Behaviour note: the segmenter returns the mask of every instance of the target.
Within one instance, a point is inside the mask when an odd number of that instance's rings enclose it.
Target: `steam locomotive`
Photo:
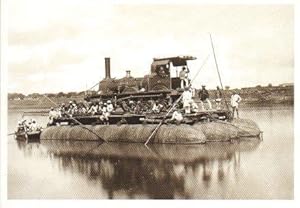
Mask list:
[[[105,100],[112,99],[117,102],[117,101],[128,100],[147,100],[154,99],[152,100],[163,99],[168,98],[173,100],[179,97],[183,91],[180,87],[180,79],[178,75],[179,71],[184,67],[188,68],[187,62],[191,60],[195,60],[197,58],[190,56],[175,56],[177,57],[154,58],[151,65],[150,74],[144,76],[136,78],[131,76],[130,71],[126,71],[126,76],[120,79],[111,78],[110,58],[105,58],[105,77],[99,84],[99,90],[94,94],[89,94],[84,98],[88,101],[95,100]]]

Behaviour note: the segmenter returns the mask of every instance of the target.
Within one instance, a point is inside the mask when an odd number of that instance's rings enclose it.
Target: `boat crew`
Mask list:
[[[102,115],[103,112],[102,111],[103,106],[104,106],[102,101],[101,100],[98,104],[98,111],[97,109],[98,114]]]
[[[241,100],[242,100],[241,98],[236,91],[233,91],[231,98],[231,99],[232,115],[234,119],[235,110],[236,111],[237,117],[238,119],[239,117],[238,106]]]
[[[178,108],[175,108],[175,111],[174,111],[170,120],[170,122],[175,122],[178,126],[183,120],[183,116]]]
[[[141,114],[142,112],[142,105],[141,101],[137,101],[137,104],[134,109],[134,113],[137,114]]]
[[[183,106],[184,108],[185,114],[190,114],[191,112],[191,106],[193,102],[192,95],[192,94],[189,87],[185,87],[185,90],[182,95]]]
[[[152,112],[157,114],[160,113],[164,106],[157,100],[158,101],[153,101]]]
[[[209,98],[209,94],[205,87],[207,86],[203,85],[202,84],[202,89],[200,90],[198,95],[199,95],[201,106],[202,104],[202,108],[203,110],[205,109],[204,106],[204,102],[207,102],[209,106],[209,110],[213,109],[212,108],[211,102],[210,102]]]
[[[98,107],[96,103],[93,103],[88,112],[89,114],[94,115],[98,112]]]
[[[130,113],[134,113],[134,110],[136,105],[134,101],[133,100],[129,100],[128,104],[129,103],[128,107],[129,105],[129,111]]]
[[[69,101],[69,104],[67,110],[67,114],[70,116],[72,116],[73,112],[73,102],[71,101]]]
[[[65,117],[67,114],[67,108],[65,104],[66,103],[62,103],[59,109],[59,117]]]
[[[111,101],[109,99],[107,102],[107,111],[109,114],[110,116],[111,112],[113,112],[114,108],[114,107]]]
[[[191,103],[190,107],[191,105],[191,112],[193,113],[197,113],[198,111],[198,106],[194,100],[192,99]]]
[[[100,120],[105,124],[110,124],[108,123],[109,121],[109,117],[110,113],[108,111],[107,107],[107,103],[104,103],[102,110],[102,115],[100,116]]]
[[[189,85],[188,75],[189,71],[185,66],[183,67],[182,68],[182,69],[179,74],[179,77],[181,81],[181,88],[183,89],[187,86]]]
[[[216,97],[215,101],[216,103],[216,108],[217,110],[221,110],[222,109],[221,102],[222,101],[221,96],[222,98],[221,92],[219,86],[217,86]]]
[[[32,120],[31,118],[28,122],[28,124],[26,126],[26,130],[31,131],[32,127]]]
[[[59,116],[59,114],[55,111],[53,107],[51,107],[51,110],[50,108],[48,119],[49,119],[48,124],[49,125],[53,125],[54,123],[54,119],[57,119]]]
[[[17,132],[21,132],[25,130],[26,127],[25,126],[23,122],[22,121],[18,121],[17,130]]]
[[[124,112],[129,112],[130,110],[130,108],[127,104],[125,100],[124,99],[121,103],[121,108],[122,108]]]
[[[35,131],[39,130],[39,127],[36,121],[34,120],[36,119],[33,119],[30,127],[30,131]]]

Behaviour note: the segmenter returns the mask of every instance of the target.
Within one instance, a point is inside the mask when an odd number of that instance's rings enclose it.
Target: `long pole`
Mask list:
[[[163,123],[166,118],[175,107],[179,101],[180,101],[183,96],[183,94],[181,94],[181,95],[173,104],[169,110],[168,110],[166,114],[160,122],[152,132],[150,136],[149,136],[147,140],[144,144],[145,145],[147,145],[154,136],[160,127]],[[190,83],[189,85],[190,87],[192,83],[195,79],[207,61],[209,57],[209,54],[203,62],[201,66],[196,74]]]
[[[210,39],[213,52],[215,63],[219,79],[220,84],[221,86],[221,88],[224,92],[224,90],[221,77],[220,74],[217,61],[214,48],[213,42],[211,34],[210,35]],[[223,93],[221,93],[222,98],[224,99],[227,110],[229,111],[229,107],[226,100],[226,97],[223,96]]]

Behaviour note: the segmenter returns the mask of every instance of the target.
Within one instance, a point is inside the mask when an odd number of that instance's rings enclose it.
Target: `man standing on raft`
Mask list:
[[[236,110],[237,118],[239,118],[238,106],[241,100],[242,100],[240,96],[238,95],[236,91],[233,91],[231,98],[231,99],[232,115],[234,119],[234,114]]]

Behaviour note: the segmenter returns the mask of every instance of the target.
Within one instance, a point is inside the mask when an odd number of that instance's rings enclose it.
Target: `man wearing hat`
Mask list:
[[[32,131],[36,131],[40,129],[35,119],[32,119],[32,123],[30,127],[31,132]]]
[[[109,101],[108,99],[107,104],[107,112],[110,114],[114,109],[114,107],[110,99]]]
[[[104,105],[102,109],[102,116],[101,114],[100,118],[104,123],[105,124],[110,124],[108,123],[109,119],[110,112],[108,112],[108,110],[107,105],[108,107],[107,103],[102,104]]]
[[[213,109],[212,108],[211,102],[210,102],[209,98],[209,94],[205,87],[207,86],[203,85],[202,84],[202,88],[199,92],[198,95],[200,99],[200,102],[202,106],[203,111],[205,109],[204,106],[204,102],[207,102],[209,106],[209,110]]]

